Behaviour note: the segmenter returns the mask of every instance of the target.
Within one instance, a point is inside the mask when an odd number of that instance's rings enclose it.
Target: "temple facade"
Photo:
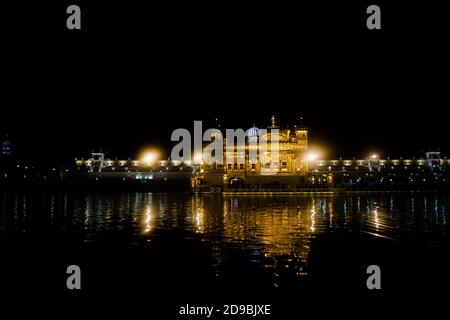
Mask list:
[[[308,168],[305,156],[308,146],[308,130],[303,124],[301,118],[292,129],[279,127],[276,123],[275,117],[272,116],[270,124],[262,131],[254,126],[247,131],[247,136],[244,144],[224,144],[223,164],[201,164],[200,173],[194,177],[193,186],[199,188],[205,188],[218,191],[228,187],[265,188],[280,186],[293,187],[301,187],[307,185]],[[276,142],[278,146],[274,154],[271,144]]]

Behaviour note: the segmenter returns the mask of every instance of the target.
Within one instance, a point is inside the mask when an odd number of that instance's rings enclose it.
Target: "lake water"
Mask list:
[[[205,300],[216,292],[240,294],[266,292],[308,294],[312,292],[366,292],[367,265],[379,265],[382,271],[382,285],[385,292],[415,292],[419,294],[447,288],[449,284],[449,220],[450,196],[437,194],[262,196],[212,196],[140,193],[6,193],[0,195],[0,247],[2,251],[2,281],[9,290],[26,290],[29,286],[61,292],[65,290],[65,265],[79,264],[83,271],[83,289],[88,293],[131,293],[137,288],[153,288],[170,295],[200,290]]]

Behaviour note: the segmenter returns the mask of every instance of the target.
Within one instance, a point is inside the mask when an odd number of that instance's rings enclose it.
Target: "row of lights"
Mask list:
[[[142,156],[142,160],[145,164],[150,165],[154,163],[157,160],[158,156],[158,152],[154,151],[146,151]],[[311,162],[317,160],[319,156],[319,152],[314,151],[310,151],[305,155],[306,160],[311,161]],[[196,154],[198,155],[194,155],[194,161],[198,163],[202,162],[202,155],[200,154]],[[375,153],[370,155],[370,159],[374,160],[378,160],[379,159],[379,155]]]

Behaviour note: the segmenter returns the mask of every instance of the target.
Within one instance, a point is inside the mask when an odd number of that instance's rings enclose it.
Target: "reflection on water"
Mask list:
[[[314,250],[320,251],[324,245],[316,245],[319,239],[325,238],[325,248],[346,235],[363,235],[357,241],[366,241],[368,246],[373,239],[390,243],[402,243],[407,244],[417,241],[438,247],[442,239],[448,239],[448,220],[449,198],[441,195],[329,196],[275,196],[271,197],[227,196],[222,197],[190,195],[140,193],[98,194],[58,193],[8,193],[0,195],[0,245],[7,245],[14,242],[22,234],[30,233],[35,234],[58,231],[81,239],[79,247],[88,246],[106,240],[101,236],[106,232],[128,235],[117,239],[121,245],[131,249],[136,246],[142,247],[158,239],[164,231],[179,232],[187,240],[198,239],[209,248],[211,265],[217,277],[221,277],[233,263],[239,268],[243,261],[261,270],[269,270],[276,276],[273,285],[279,285],[277,278],[284,271],[301,278],[308,276],[311,269],[308,265]],[[346,242],[351,246],[356,244]]]

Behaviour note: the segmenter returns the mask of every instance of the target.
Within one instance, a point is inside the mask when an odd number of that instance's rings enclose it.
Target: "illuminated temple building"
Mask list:
[[[278,129],[279,135],[279,157],[263,163],[259,157],[253,162],[248,158],[249,150],[253,145],[248,142],[252,139],[257,139],[259,129],[255,127],[249,129],[248,139],[245,145],[245,162],[237,164],[238,147],[226,147],[224,151],[224,166],[202,164],[200,174],[196,176],[194,187],[201,189],[211,190],[216,192],[236,188],[252,191],[259,190],[284,190],[293,191],[308,188],[403,188],[441,187],[449,185],[450,165],[450,160],[446,158],[441,158],[440,152],[426,152],[425,157],[405,159],[406,158],[381,159],[378,154],[373,154],[364,159],[316,159],[316,155],[308,150],[308,129],[303,124],[302,118],[291,130],[288,128],[282,129],[276,125],[273,115],[267,132],[269,136],[272,129]],[[261,145],[257,144],[259,155],[261,151]]]
[[[235,187],[258,188],[283,186],[299,188],[307,184],[308,169],[306,157],[306,152],[308,148],[308,129],[302,124],[302,119],[291,129],[278,127],[273,115],[270,124],[265,132],[260,134],[260,129],[254,126],[248,130],[246,141],[243,145],[233,144],[229,146],[224,142],[224,156],[223,165],[214,164],[210,165],[202,163],[201,168],[201,175],[196,176],[195,187],[206,185],[214,190],[220,190],[224,187]],[[264,148],[262,141],[278,141],[277,157],[272,156],[270,146]],[[250,157],[252,148],[256,157]],[[262,157],[262,152],[267,152],[267,157]],[[238,161],[240,156],[243,161]]]
[[[303,124],[301,119],[291,128],[281,128],[277,125],[273,116],[265,131],[254,126],[247,131],[245,143],[228,146],[225,141],[222,163],[165,160],[155,158],[135,160],[113,160],[106,158],[103,153],[93,153],[89,159],[76,159],[76,179],[102,181],[115,181],[144,184],[161,183],[182,181],[195,191],[204,192],[221,192],[229,190],[252,191],[298,191],[314,188],[330,189],[334,188],[355,189],[359,188],[368,189],[376,188],[388,190],[392,188],[403,188],[407,189],[449,187],[450,169],[450,159],[442,158],[439,152],[426,152],[425,157],[413,158],[380,158],[378,154],[373,154],[364,159],[314,159],[308,149],[308,129]],[[275,133],[279,145],[277,156],[261,157],[269,148],[261,149],[260,138],[268,142]],[[256,157],[249,157],[253,148],[257,148]]]

